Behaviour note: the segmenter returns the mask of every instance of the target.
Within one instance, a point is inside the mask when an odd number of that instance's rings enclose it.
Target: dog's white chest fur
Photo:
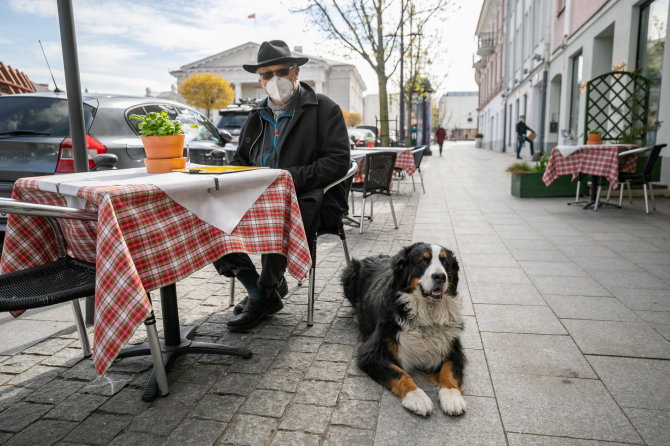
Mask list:
[[[401,328],[397,335],[398,349],[398,359],[402,368],[406,370],[415,369],[431,369],[439,367],[449,354],[452,341],[460,336],[462,332],[463,322],[460,299],[446,296],[441,302],[431,303],[422,298],[408,294],[399,297],[404,301],[410,317],[405,321],[398,321]]]

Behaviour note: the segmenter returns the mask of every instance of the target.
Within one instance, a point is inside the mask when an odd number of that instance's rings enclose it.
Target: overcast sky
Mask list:
[[[260,42],[273,39],[285,40],[291,46],[302,45],[304,53],[318,55],[355,64],[361,73],[370,93],[377,91],[375,75],[365,62],[345,55],[313,28],[303,14],[289,12],[289,1],[245,0],[195,0],[191,1],[165,0],[73,0],[82,88],[87,88],[90,92],[144,95],[146,86],[155,92],[169,90],[175,79],[168,73],[183,65],[250,41]],[[63,90],[65,86],[56,4],[56,0],[0,0],[0,61],[24,72],[35,82],[53,85],[38,43],[41,39],[58,86]],[[473,36],[482,0],[455,0],[445,23],[438,24],[443,29],[444,37],[440,48],[431,48],[433,63],[430,69],[437,73],[449,73],[441,88],[441,92],[476,90],[472,66],[472,55],[475,48]],[[256,14],[256,19],[248,19],[250,14]]]

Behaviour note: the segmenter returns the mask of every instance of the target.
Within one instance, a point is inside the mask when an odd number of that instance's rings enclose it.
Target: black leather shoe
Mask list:
[[[283,308],[283,304],[277,290],[273,289],[269,293],[265,299],[250,299],[241,313],[232,317],[227,323],[227,328],[231,331],[239,331],[251,329],[260,323],[265,317],[273,315]]]
[[[284,277],[282,275],[279,285],[277,286],[277,290],[281,298],[284,298],[288,293],[288,288],[287,283]],[[238,304],[236,304],[233,310],[233,314],[238,315],[243,311],[247,301],[248,297],[243,298]]]

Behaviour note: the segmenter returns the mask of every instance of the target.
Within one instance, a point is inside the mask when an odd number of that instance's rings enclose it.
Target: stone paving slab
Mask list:
[[[114,363],[106,377],[97,378],[90,359],[82,359],[69,305],[28,313],[16,320],[0,314],[0,333],[18,346],[12,352],[0,351],[0,444],[25,444],[38,437],[41,444],[300,445],[487,444],[531,445],[668,444],[668,353],[670,334],[670,199],[658,198],[656,214],[644,215],[638,206],[592,212],[564,205],[568,198],[518,199],[509,194],[509,177],[504,171],[514,156],[474,149],[471,143],[447,143],[443,157],[426,157],[422,165],[427,193],[413,192],[408,180],[393,197],[400,228],[394,229],[386,199],[375,206],[375,219],[360,236],[356,228],[346,227],[350,253],[357,258],[379,253],[392,254],[413,241],[440,243],[455,251],[461,264],[459,291],[466,319],[462,340],[469,363],[465,370],[464,391],[469,410],[459,418],[444,415],[439,407],[436,387],[417,372],[411,374],[432,399],[435,411],[425,419],[406,411],[395,396],[370,379],[356,364],[355,351],[359,336],[350,305],[343,299],[339,278],[344,262],[339,238],[328,236],[319,238],[315,325],[306,327],[307,288],[288,276],[290,292],[280,313],[249,333],[229,333],[224,326],[230,315],[228,282],[208,266],[177,284],[182,323],[197,325],[196,339],[249,347],[255,352],[251,361],[214,355],[188,355],[178,359],[169,374],[171,395],[146,404],[139,399],[152,366],[148,358],[128,358]],[[62,322],[26,343],[22,323],[38,323],[44,328]],[[144,342],[145,331],[140,328],[130,343]],[[241,286],[236,287],[236,302],[246,295]]]

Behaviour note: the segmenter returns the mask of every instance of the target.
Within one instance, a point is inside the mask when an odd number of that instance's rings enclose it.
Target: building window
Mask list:
[[[638,42],[637,67],[641,74],[651,81],[649,103],[649,123],[654,124],[657,120],[660,100],[664,49],[666,37],[669,0],[653,0],[642,5],[640,9],[640,18]],[[655,133],[650,135],[651,142],[655,141]]]
[[[580,93],[582,77],[582,54],[581,52],[571,58],[571,66],[572,70],[571,77],[570,105],[569,124],[569,131],[576,137],[578,134],[578,129]]]

